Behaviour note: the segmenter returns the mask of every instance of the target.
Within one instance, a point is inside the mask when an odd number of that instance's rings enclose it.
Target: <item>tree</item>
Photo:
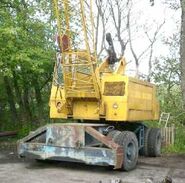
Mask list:
[[[181,19],[181,33],[180,38],[181,36],[180,41],[180,58],[181,74],[181,87],[184,107],[185,110],[185,1],[183,0],[180,1],[181,5],[181,14],[182,12]]]
[[[121,55],[119,56],[124,56],[126,52],[131,52],[135,66],[136,70],[136,75],[138,78],[140,74],[139,71],[139,67],[141,62],[143,58],[148,59],[148,64],[149,72],[147,80],[150,81],[151,70],[154,50],[154,46],[157,40],[165,21],[161,21],[161,23],[153,23],[152,27],[147,27],[144,22],[142,25],[138,25],[134,10],[136,1],[132,0],[123,1],[119,0],[110,1],[112,0],[105,1],[103,0],[96,0],[97,12],[95,17],[96,27],[96,48],[98,47],[97,45],[101,45],[99,49],[98,54],[98,58],[105,49],[105,35],[108,30],[112,32],[113,39],[116,43],[115,42],[116,47],[116,51]],[[144,39],[149,42],[143,50],[136,50],[136,46],[138,38],[141,34]],[[102,33],[98,34],[101,29]],[[143,16],[138,13],[138,16]],[[100,24],[100,20],[103,22]],[[101,39],[98,37],[101,36]]]
[[[111,17],[116,34],[115,37],[117,37],[118,41],[120,45],[121,51],[121,56],[123,56],[125,52],[127,44],[129,41],[126,35],[125,34],[127,30],[127,24],[125,20],[126,20],[130,10],[129,9],[130,0],[124,2],[121,0],[117,0],[113,1],[109,0],[108,1],[110,12]]]
[[[178,50],[179,44],[179,38],[180,38],[179,34],[174,34],[173,36],[165,40],[164,44],[169,47],[170,53],[165,57],[163,56],[155,60],[154,67],[152,73],[152,78],[154,81],[158,86],[158,95],[160,103],[161,111],[163,111],[170,112],[172,116],[176,117],[177,115],[178,117],[178,124],[179,122],[183,124],[184,124],[184,116],[183,104],[181,94],[180,82],[181,83],[180,79],[181,77],[180,67],[179,48]],[[180,113],[180,117],[179,119],[179,115]]]
[[[96,0],[95,3],[97,11],[97,13],[94,19],[95,19],[95,25],[94,23],[95,33],[95,49],[97,53],[97,55],[99,58],[101,54],[105,49],[105,37],[106,31],[108,28],[108,24],[110,17],[111,16],[107,14],[108,10],[108,7],[104,0]]]
[[[131,22],[132,22],[131,18],[133,2],[134,1],[130,0],[130,4],[128,8],[129,8],[127,16],[127,25],[128,37],[128,41],[130,46],[130,50],[132,54],[133,58],[135,62],[136,70],[135,76],[138,77],[140,76],[139,69],[139,67],[140,63],[144,56],[146,56],[148,52],[148,68],[149,72],[148,73],[147,80],[150,81],[152,66],[152,58],[154,49],[154,45],[158,38],[158,36],[162,28],[165,23],[165,20],[162,22],[155,25],[152,25],[156,27],[153,33],[149,33],[150,31],[148,30],[152,28],[150,27],[149,29],[145,24],[143,27],[140,31],[145,33],[141,36],[144,38],[146,36],[149,42],[147,46],[146,44],[146,48],[139,53],[138,54],[136,50],[134,47],[133,41],[134,43],[132,26]],[[152,7],[154,5],[152,1],[149,1],[152,3]]]
[[[0,45],[2,49],[0,51],[0,76],[4,82],[0,82],[0,87],[4,89],[2,95],[3,95],[1,106],[8,106],[6,112],[1,115],[0,122],[5,116],[8,118],[6,114],[10,111],[12,115],[12,120],[5,119],[11,123],[23,121],[29,121],[31,124],[39,118],[43,119],[46,114],[43,110],[43,108],[48,101],[49,90],[47,86],[50,82],[52,77],[53,65],[52,61],[54,58],[54,46],[52,38],[54,33],[52,14],[51,13],[50,3],[42,3],[45,1],[41,1],[33,3],[30,1],[10,1],[2,0],[0,4],[1,9],[0,14]],[[40,14],[47,13],[43,11],[49,11],[49,15],[43,20],[37,15]],[[7,100],[3,100],[4,96]]]

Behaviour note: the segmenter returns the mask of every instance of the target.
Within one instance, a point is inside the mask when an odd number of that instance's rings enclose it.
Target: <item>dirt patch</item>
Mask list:
[[[142,157],[139,161],[141,165],[149,165],[154,167],[158,167],[169,168],[185,169],[185,154],[169,154],[167,155],[162,155],[161,157],[153,158]]]
[[[30,183],[34,182],[41,183],[50,183],[54,182],[71,183],[77,182],[90,183],[98,183],[100,180],[104,183],[109,183],[111,179],[117,178],[121,179],[123,183],[145,183],[147,179],[153,178],[155,183],[160,181],[167,175],[172,177],[174,183],[185,183],[185,154],[177,155],[178,154],[168,155],[164,155],[158,158],[148,158],[140,157],[138,164],[136,169],[130,172],[116,171],[106,167],[94,166],[86,165],[78,163],[60,162],[54,161],[38,162],[34,160],[23,159],[19,159],[16,152],[16,144],[2,146],[5,148],[0,148],[0,179],[2,183]]]

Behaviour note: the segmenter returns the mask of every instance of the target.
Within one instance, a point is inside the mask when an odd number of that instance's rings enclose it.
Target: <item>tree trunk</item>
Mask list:
[[[3,112],[2,101],[0,99],[0,129],[2,129],[2,125],[3,117]]]
[[[121,56],[125,56],[124,55],[126,48],[127,43],[126,43],[122,40],[120,31],[118,31],[118,38],[121,48]]]
[[[43,102],[42,99],[40,88],[37,78],[34,78],[32,81],[33,86],[35,91],[35,95],[37,103],[38,112],[38,116],[42,117],[43,112],[42,105]]]
[[[153,44],[151,47],[149,59],[148,64],[148,72],[147,81],[150,82],[151,82],[152,68],[152,60],[153,48]]]
[[[17,113],[15,105],[14,97],[11,86],[10,85],[9,80],[7,76],[4,76],[4,84],[6,89],[7,95],[7,100],[9,104],[12,118],[12,121],[19,121],[17,120],[18,118]]]
[[[35,92],[36,100],[37,100],[37,104],[40,106],[42,103],[42,98],[39,85],[38,81],[35,77],[33,80],[33,84]]]
[[[185,0],[181,0],[181,8],[182,12],[181,19],[181,28],[180,43],[180,60],[181,76],[181,86],[182,92],[183,102],[183,106],[185,110]]]
[[[14,70],[12,71],[13,77],[13,85],[14,83],[15,92],[18,104],[19,104],[21,115],[24,111],[24,107],[22,98],[20,89],[18,83],[18,79],[16,74]]]
[[[25,73],[23,72],[22,74],[24,78],[23,83],[23,99],[24,107],[27,119],[31,121],[32,121],[32,113],[30,108],[29,97],[29,88],[27,78]]]

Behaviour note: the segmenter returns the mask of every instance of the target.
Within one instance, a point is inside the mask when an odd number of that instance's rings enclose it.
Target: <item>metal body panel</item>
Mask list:
[[[110,138],[104,135],[102,131],[107,129],[107,125],[103,124],[91,124],[69,123],[59,124],[53,124],[47,125],[36,130],[26,137],[18,141],[18,153],[20,157],[28,157],[38,159],[48,159],[70,161],[83,162],[87,164],[102,165],[113,165],[115,169],[121,168],[123,161],[123,151],[122,147],[117,144]]]
[[[84,139],[85,134],[84,127],[82,126],[64,126],[59,125],[57,126],[53,125],[49,126],[51,127],[47,127],[47,133],[46,140],[46,144],[52,144],[56,146],[67,147],[76,147],[77,145],[84,146],[85,144],[85,137]]]
[[[88,101],[84,102],[84,100],[78,100],[73,102],[73,118],[76,119],[83,119],[98,120],[100,119],[99,112],[99,102],[95,101]]]
[[[147,82],[119,74],[114,74],[103,74],[101,78],[100,86],[101,100],[85,98],[75,98],[71,102],[70,106],[72,111],[68,110],[64,101],[67,101],[64,94],[60,100],[58,93],[57,101],[61,100],[61,104],[60,109],[57,109],[57,106],[50,105],[50,118],[65,118],[70,116],[75,119],[99,120],[103,117],[106,121],[127,122],[149,120],[154,120],[158,119],[159,115],[159,106],[158,102],[156,98],[156,86]],[[52,97],[55,94],[51,94]],[[53,101],[53,97],[51,100]]]
[[[24,143],[19,146],[20,152],[19,150],[19,155],[22,156],[35,159],[46,160],[57,160],[66,161],[81,162],[87,164],[107,166],[110,165],[114,166],[115,164],[115,155],[114,151],[107,148],[95,148],[89,147],[77,149],[68,147],[63,147],[51,146],[43,144]]]

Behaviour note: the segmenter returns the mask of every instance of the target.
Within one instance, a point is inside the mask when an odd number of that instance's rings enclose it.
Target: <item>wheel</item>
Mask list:
[[[112,138],[114,140],[116,136],[118,136],[121,132],[118,130],[113,130],[109,132],[107,136]]]
[[[148,156],[152,157],[156,157],[161,155],[161,143],[162,139],[161,137],[161,133],[160,129],[156,128],[152,128],[149,133],[148,138]]]
[[[144,146],[140,149],[139,154],[142,156],[148,156],[148,137],[151,129],[150,128],[146,128],[144,131]]]
[[[123,160],[122,169],[126,171],[129,171],[135,168],[138,160],[138,142],[136,136],[133,132],[129,131],[124,131],[122,132],[114,138],[115,143],[116,143],[123,147],[123,153],[124,157]]]

